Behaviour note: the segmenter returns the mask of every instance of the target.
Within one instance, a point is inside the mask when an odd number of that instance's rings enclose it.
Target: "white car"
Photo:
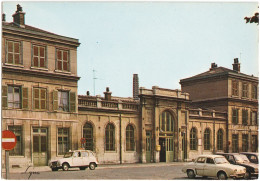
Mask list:
[[[196,175],[206,177],[216,177],[221,180],[229,178],[243,178],[246,172],[246,168],[242,166],[234,165],[230,164],[226,159],[224,156],[218,155],[201,155],[196,159],[192,162],[185,165],[182,169],[183,173],[187,173],[188,178],[194,179]]]
[[[90,170],[94,170],[96,166],[97,168],[98,162],[95,156],[95,155],[92,151],[88,150],[77,150],[73,151],[70,151],[64,154],[64,157],[55,161],[51,161],[49,165],[52,170],[53,171],[57,171],[62,168],[66,172],[69,168],[78,167],[81,169],[79,170],[84,170],[89,167]]]

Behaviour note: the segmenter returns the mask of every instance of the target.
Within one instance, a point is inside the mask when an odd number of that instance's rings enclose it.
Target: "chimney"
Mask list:
[[[87,96],[90,96],[90,92],[88,91],[86,92]]]
[[[22,8],[18,3],[17,8],[17,12],[16,10],[15,14],[11,15],[13,16],[13,22],[21,27],[24,27],[25,23],[25,17],[24,19],[25,15],[25,12],[22,11]]]
[[[217,64],[213,63],[211,63],[211,67],[210,70],[214,70],[212,69],[217,68]]]
[[[5,22],[6,20],[6,16],[3,12],[2,17],[2,21]]]
[[[133,74],[133,97],[134,99],[138,99],[139,91],[139,81],[138,74]]]
[[[237,72],[240,72],[240,64],[238,58],[235,58],[234,60],[234,64],[232,64],[233,66],[233,70]]]
[[[104,92],[105,96],[105,100],[110,101],[111,101],[111,96],[112,92],[109,91],[109,87],[106,87],[106,92]]]

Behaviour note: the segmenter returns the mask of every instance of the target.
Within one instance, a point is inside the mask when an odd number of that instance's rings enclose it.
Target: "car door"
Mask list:
[[[90,162],[89,155],[90,154],[86,151],[84,151],[83,153],[82,151],[83,164],[86,166],[88,166]]]
[[[203,174],[204,176],[215,177],[216,175],[216,165],[213,159],[214,158],[211,158],[207,157],[206,160],[206,162],[204,166],[204,170]]]
[[[195,165],[195,170],[197,175],[203,176],[204,169],[205,163],[206,158],[204,157],[199,157],[196,162]]]
[[[81,156],[81,152],[78,151],[73,153],[72,161],[72,165],[70,166],[76,166],[74,167],[78,166],[82,166],[83,164],[83,157]]]

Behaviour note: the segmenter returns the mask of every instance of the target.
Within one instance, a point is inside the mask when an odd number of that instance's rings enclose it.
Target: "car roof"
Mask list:
[[[215,154],[220,155],[241,155],[238,153],[226,153],[218,152]]]
[[[257,155],[258,157],[259,153],[255,152],[241,152],[241,154],[244,154]]]
[[[209,157],[213,158],[220,157],[224,157],[221,155],[200,155],[199,157],[198,155],[198,159],[200,157]]]

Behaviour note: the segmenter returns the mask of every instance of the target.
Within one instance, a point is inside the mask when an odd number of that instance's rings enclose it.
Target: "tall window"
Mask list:
[[[69,128],[58,128],[58,155],[61,155],[65,154],[68,150],[69,152]]]
[[[232,95],[237,96],[238,96],[238,81],[234,80],[232,80]]]
[[[208,128],[206,128],[204,132],[204,150],[210,150],[210,129]]]
[[[160,117],[160,124],[159,126],[161,131],[169,131],[173,132],[173,118],[169,112],[166,111],[162,113]]]
[[[248,97],[248,84],[247,83],[243,83],[242,86],[242,97]]]
[[[11,108],[21,108],[21,87],[15,86],[8,86],[8,107]]]
[[[257,91],[258,93],[257,89],[257,85],[252,85],[252,99],[257,99]]]
[[[245,125],[249,124],[248,123],[248,110],[242,110],[242,123]]]
[[[224,143],[223,136],[223,130],[221,129],[219,129],[217,133],[217,149],[219,150],[223,150],[223,141]]]
[[[69,92],[67,91],[58,91],[58,104],[59,110],[65,111],[69,111],[69,98],[68,100],[69,96]]]
[[[83,128],[83,136],[86,140],[86,147],[85,145],[86,150],[92,150],[93,152],[93,128],[91,124],[90,123],[86,123]]]
[[[242,134],[242,150],[243,152],[247,152],[248,150],[248,134]]]
[[[32,62],[34,67],[36,67],[45,68],[46,66],[46,51],[44,46],[41,46],[33,45],[33,62]]]
[[[33,88],[33,93],[34,109],[37,109],[42,110],[46,109],[46,89],[42,88]]]
[[[258,120],[257,122],[258,117],[258,113],[255,111],[253,111],[251,115],[251,124],[254,125],[258,125]]]
[[[21,43],[19,42],[13,41],[9,41],[8,39],[7,43],[7,47],[6,49],[7,55],[6,53],[7,63],[14,64],[21,64]]]
[[[257,152],[258,150],[258,136],[256,135],[252,135],[252,143],[251,144],[252,152]]]
[[[106,127],[105,131],[105,135],[106,139],[105,137],[106,145],[105,143],[106,149],[106,151],[115,151],[115,129],[113,124],[108,124]]]
[[[234,124],[238,124],[238,109],[233,109],[232,112],[232,123]]]
[[[10,150],[10,155],[13,156],[23,155],[22,138],[22,126],[8,126],[8,130],[12,131],[15,134],[17,141],[15,148],[12,150]]]
[[[69,52],[65,50],[63,50],[57,49],[57,70],[64,71],[69,71]]]
[[[239,146],[238,143],[238,134],[232,134],[232,152],[237,153],[238,151]]]
[[[126,128],[126,151],[134,151],[135,146],[134,137],[134,128],[133,126],[129,124]]]
[[[193,127],[190,132],[190,150],[197,150],[197,132],[196,128]]]

